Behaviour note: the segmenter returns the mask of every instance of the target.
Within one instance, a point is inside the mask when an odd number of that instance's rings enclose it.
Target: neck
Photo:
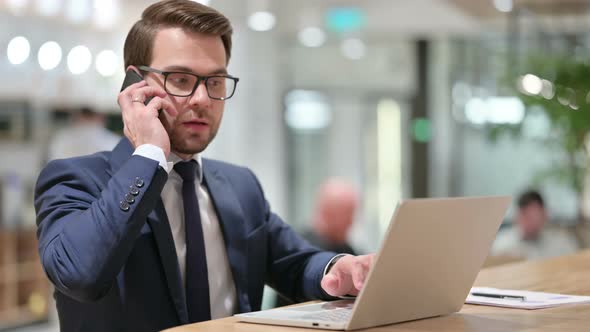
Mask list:
[[[317,233],[325,240],[326,240],[331,243],[335,244],[339,244],[345,242],[345,236],[341,236],[343,235],[330,229],[322,228],[321,230],[317,230]]]
[[[183,160],[186,161],[187,161],[193,158],[194,154],[185,154],[174,151],[171,152],[173,153]]]
[[[523,233],[525,232],[521,233],[522,239],[526,241],[533,241],[537,240],[540,234],[540,232],[536,232],[530,233],[532,232],[527,233]]]

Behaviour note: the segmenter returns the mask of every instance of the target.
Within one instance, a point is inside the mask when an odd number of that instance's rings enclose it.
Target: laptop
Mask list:
[[[403,201],[398,204],[363,288],[355,300],[342,300],[279,308],[235,315],[239,321],[266,324],[336,330],[354,330],[450,314],[460,310],[487,256],[493,241],[511,201],[510,196],[430,199],[412,199]]]

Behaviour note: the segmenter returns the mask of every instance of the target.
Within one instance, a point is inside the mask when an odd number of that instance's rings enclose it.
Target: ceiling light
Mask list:
[[[525,116],[525,107],[521,100],[515,97],[491,97],[486,99],[478,98],[472,98],[465,104],[465,116],[467,120],[473,124],[482,125],[487,123],[496,124],[518,124],[522,122]]]
[[[110,50],[102,50],[97,56],[95,66],[98,73],[105,77],[114,75],[116,73],[118,65],[118,59],[114,51]]]
[[[550,81],[543,79],[542,82],[542,89],[541,94],[544,98],[548,99],[552,99],[555,95],[555,91],[554,86]]]
[[[67,57],[67,61],[68,67],[71,73],[76,75],[84,73],[89,67],[92,61],[92,56],[90,50],[86,46],[80,45],[71,49]]]
[[[530,95],[539,95],[543,89],[543,82],[540,78],[535,75],[531,74],[525,74],[521,79],[521,84],[522,92],[523,92]]]
[[[365,56],[366,51],[366,47],[363,41],[357,38],[349,38],[351,39],[346,39],[342,42],[341,46],[341,50],[344,56],[350,59],[355,60],[360,59]]]
[[[29,56],[30,52],[30,45],[28,40],[25,37],[19,36],[12,39],[9,43],[7,47],[7,56],[10,63],[16,65],[21,64],[26,61]]]
[[[290,129],[302,131],[323,129],[330,125],[332,117],[330,107],[325,97],[320,93],[316,91],[300,90],[293,90],[287,94],[285,99],[286,103],[286,108],[285,121]]]
[[[38,60],[40,67],[44,70],[51,70],[58,66],[61,61],[62,56],[62,52],[61,48],[57,42],[53,41],[48,41],[41,46],[38,52]]]
[[[248,25],[252,30],[257,31],[269,31],[275,26],[276,20],[275,16],[271,13],[266,11],[259,11],[250,15],[248,19]]]
[[[326,36],[325,32],[321,29],[317,27],[308,27],[301,30],[298,34],[298,38],[302,45],[309,47],[319,47],[324,44],[326,40]]]

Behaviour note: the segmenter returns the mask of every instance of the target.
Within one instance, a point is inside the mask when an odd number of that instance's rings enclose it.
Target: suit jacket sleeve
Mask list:
[[[159,166],[157,162],[141,156],[131,156],[110,179],[105,172],[109,165],[104,158],[96,157],[85,157],[52,161],[44,169],[39,176],[35,190],[35,204],[37,219],[40,257],[44,269],[49,278],[59,291],[79,301],[94,301],[100,299],[111,287],[133,247],[134,242],[146,220],[147,215],[153,210],[167,179],[167,173]],[[138,183],[139,190],[128,210],[120,206],[132,187]]]
[[[264,215],[268,229],[267,244],[268,248],[267,265],[268,266],[266,280],[269,285],[288,298],[300,301],[315,299],[335,299],[321,289],[321,281],[325,267],[337,253],[322,251],[311,245],[299,235],[277,215],[271,211],[269,204],[265,199],[260,185],[254,174],[250,172],[262,196]]]

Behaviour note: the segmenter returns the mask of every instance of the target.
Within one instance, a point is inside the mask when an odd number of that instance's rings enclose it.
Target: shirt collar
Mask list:
[[[197,169],[197,176],[199,183],[202,183],[203,178],[202,159],[201,154],[199,153],[194,155],[193,155],[192,159],[196,161],[198,166]],[[184,160],[175,154],[171,152],[168,158],[168,161],[169,165],[172,164],[170,167],[173,167],[175,164]]]

